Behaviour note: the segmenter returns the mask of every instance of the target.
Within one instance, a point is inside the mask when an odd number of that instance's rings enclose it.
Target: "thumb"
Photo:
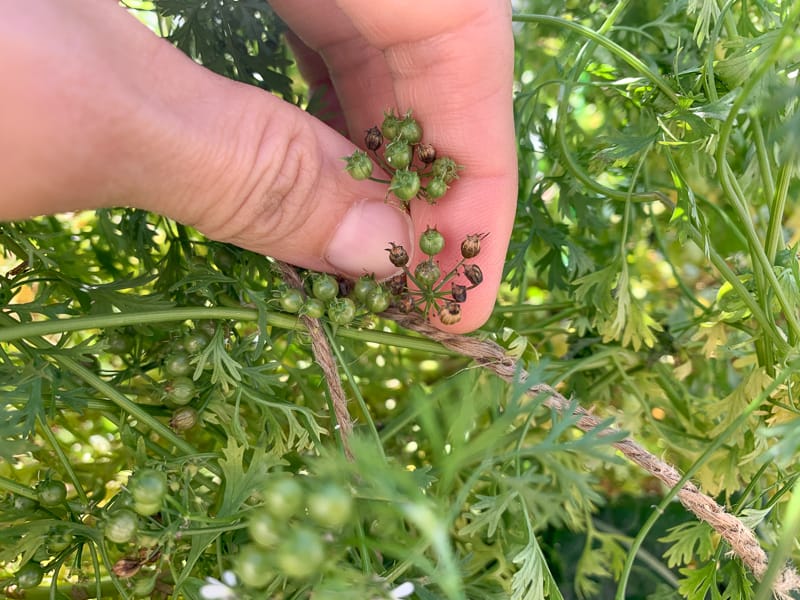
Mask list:
[[[309,114],[268,94],[224,81],[224,86],[229,88],[227,103],[243,103],[242,118],[237,127],[227,131],[222,147],[230,149],[224,172],[208,189],[204,202],[214,210],[197,211],[187,220],[204,234],[303,267],[355,277],[368,273],[385,278],[396,271],[389,261],[386,249],[391,242],[411,248],[413,227],[409,215],[386,202],[386,185],[367,180],[355,181],[345,170],[344,158],[357,149],[351,142]]]

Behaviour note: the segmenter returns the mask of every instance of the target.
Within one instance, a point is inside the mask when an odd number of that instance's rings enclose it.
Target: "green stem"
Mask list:
[[[516,22],[538,23],[551,25],[573,31],[587,38],[619,58],[641,75],[655,84],[676,107],[680,107],[681,103],[679,98],[672,89],[667,81],[659,75],[655,73],[642,61],[633,54],[600,33],[576,22],[553,16],[538,14],[514,14],[511,19]],[[618,7],[629,2],[619,2]],[[615,9],[611,16],[619,12]]]
[[[795,360],[787,365],[770,384],[747,405],[738,417],[715,438],[711,442],[698,459],[689,467],[681,478],[667,494],[653,511],[638,533],[632,544],[620,577],[620,582],[614,600],[624,600],[628,580],[631,574],[636,555],[648,534],[667,507],[691,478],[710,458],[745,422],[753,413],[760,408],[767,398],[785,382],[800,366],[800,360]],[[796,531],[787,528],[786,531]]]
[[[352,391],[355,396],[370,430],[371,434],[375,440],[375,448],[383,460],[386,460],[382,442],[368,407],[349,367],[343,356],[336,339],[328,326],[323,326],[330,345],[335,355],[340,367],[346,376]]]
[[[705,248],[710,261],[723,277],[732,287],[742,301],[746,304],[754,319],[758,322],[764,333],[768,334],[776,348],[783,354],[788,353],[791,348],[768,317],[761,306],[746,288],[739,278],[727,264],[720,254],[711,247],[705,245],[703,235],[693,226],[687,224],[687,230],[692,240],[701,249]]]
[[[79,499],[84,505],[88,506],[89,501],[75,472],[72,465],[46,421],[40,413],[37,417],[42,434],[48,441],[53,450],[58,457],[64,470],[72,482],[74,486]]]
[[[777,546],[770,557],[767,569],[762,578],[756,593],[754,600],[767,600],[773,596],[772,586],[785,565],[787,558],[791,556],[797,542],[797,533],[800,529],[800,478],[795,482],[790,499],[786,507],[784,517],[781,524],[781,535]]]
[[[783,235],[781,230],[784,213],[788,196],[789,187],[793,174],[793,169],[791,164],[787,163],[781,166],[778,172],[778,185],[771,195],[770,214],[768,229],[765,245],[765,250],[770,263],[774,263],[778,248],[784,245]]]
[[[763,284],[771,289],[761,289],[762,301],[767,302],[769,292],[774,293],[781,307],[792,334],[795,338],[800,337],[800,323],[775,275],[774,270],[765,250],[759,239],[748,210],[748,205],[740,186],[727,160],[727,153],[734,124],[750,97],[755,86],[759,84],[768,71],[772,69],[783,51],[783,41],[794,27],[794,23],[800,16],[800,3],[794,3],[768,54],[743,85],[720,129],[716,155],[720,184],[743,224],[755,261],[752,268],[763,270],[766,280]]]
[[[76,375],[89,385],[116,404],[119,408],[147,426],[161,437],[168,441],[186,455],[195,455],[199,452],[190,444],[178,436],[168,427],[153,417],[145,409],[129,399],[112,386],[101,379],[94,373],[81,365],[70,357],[56,354],[53,358],[60,366]]]
[[[178,307],[169,309],[139,312],[135,311],[71,317],[24,323],[14,320],[6,313],[0,312],[0,316],[8,317],[4,321],[10,325],[0,327],[0,343],[36,336],[41,336],[85,330],[124,326],[134,324],[148,324],[201,319],[227,319],[245,321],[258,321],[258,310],[247,308],[213,307]],[[435,342],[418,337],[390,332],[340,327],[337,331],[337,335],[346,338],[438,354],[453,355],[457,354]],[[304,327],[297,317],[291,316],[276,312],[269,312],[266,316],[267,324],[278,328],[297,331],[306,331]]]

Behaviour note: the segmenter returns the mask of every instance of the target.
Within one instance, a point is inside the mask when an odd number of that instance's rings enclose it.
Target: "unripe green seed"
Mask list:
[[[426,261],[417,265],[415,269],[414,276],[418,283],[422,287],[431,287],[438,281],[441,276],[441,271],[439,267],[435,262],[430,261]]]
[[[345,158],[347,162],[345,169],[355,180],[364,180],[368,178],[372,175],[373,168],[373,164],[365,152],[358,150],[356,150],[353,154]]]
[[[390,183],[389,190],[395,194],[401,200],[407,202],[416,196],[420,189],[420,181],[419,176],[416,171],[411,171],[402,169],[395,172]]]
[[[443,235],[435,228],[427,227],[427,228],[420,237],[419,244],[421,250],[427,255],[432,256],[442,252],[446,243]]]
[[[386,146],[384,155],[386,160],[389,165],[396,169],[406,169],[411,163],[413,153],[410,145],[401,139],[391,142]]]

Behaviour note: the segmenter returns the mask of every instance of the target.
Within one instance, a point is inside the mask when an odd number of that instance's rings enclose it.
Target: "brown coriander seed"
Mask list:
[[[420,161],[425,164],[429,164],[433,162],[436,158],[436,151],[433,145],[425,143],[420,143],[417,147],[417,156]]]
[[[473,287],[479,285],[483,280],[483,275],[481,270],[479,266],[474,264],[464,264],[463,267],[464,274],[465,276],[473,286]]]
[[[467,297],[467,287],[461,284],[453,283],[451,287],[451,293],[452,297],[455,302],[462,303],[466,301]]]
[[[392,295],[398,296],[407,290],[407,277],[405,273],[399,273],[389,279],[387,285],[389,290]]]
[[[468,234],[461,245],[461,253],[463,258],[473,258],[479,254],[481,249],[481,241],[489,234]]]
[[[390,262],[397,267],[402,267],[407,265],[409,261],[409,255],[403,246],[394,244],[393,242],[389,242],[391,247],[386,249],[389,253]]]
[[[369,150],[374,151],[380,148],[383,143],[383,136],[380,130],[377,126],[373,126],[366,131],[365,140],[365,145]]]
[[[445,305],[439,308],[438,315],[441,322],[445,325],[451,325],[459,322],[461,318],[461,306],[456,302],[446,300]]]

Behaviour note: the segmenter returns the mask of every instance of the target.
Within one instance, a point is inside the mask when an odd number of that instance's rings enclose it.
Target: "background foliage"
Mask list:
[[[590,2],[529,0],[515,3],[517,125],[520,183],[517,219],[498,308],[481,334],[499,342],[533,374],[623,427],[640,442],[693,475],[697,484],[754,529],[773,560],[760,586],[713,531],[673,502],[655,510],[665,492],[656,481],[619,458],[603,437],[576,432],[574,417],[557,414],[443,348],[383,320],[327,330],[356,419],[353,462],[344,458],[322,375],[297,316],[281,313],[276,297],[284,286],[270,259],[204,239],[181,225],[135,210],[113,210],[2,224],[0,238],[5,264],[0,282],[0,573],[9,596],[20,595],[22,565],[39,564],[47,578],[26,597],[210,597],[203,580],[233,570],[239,581],[213,590],[232,598],[387,598],[393,588],[411,580],[419,600],[509,598],[764,598],[783,561],[800,559],[797,451],[800,439],[796,383],[800,274],[797,260],[800,3],[710,0]],[[282,25],[260,0],[161,0],[133,5],[141,19],[210,69],[277,93],[305,107],[309,103],[281,40]],[[310,507],[282,525],[284,537],[306,531],[305,544],[264,548],[255,543],[252,523],[269,510],[270,490],[291,473]],[[150,468],[166,473],[168,489],[154,514],[137,516],[136,534],[119,543],[107,535],[122,510],[139,509],[129,475]],[[311,498],[335,499],[338,489],[348,496],[331,514],[350,515],[342,524],[312,518]],[[286,562],[294,553],[311,562],[322,551],[313,573],[286,578]],[[48,504],[40,492],[54,480],[67,483],[67,501]],[[195,410],[196,423],[177,419],[184,402]]]

